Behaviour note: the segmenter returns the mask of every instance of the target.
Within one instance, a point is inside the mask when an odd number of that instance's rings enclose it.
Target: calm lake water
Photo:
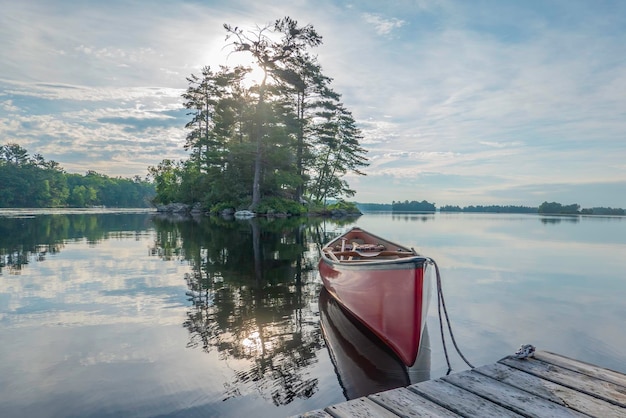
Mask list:
[[[323,290],[317,273],[318,245],[354,225],[412,247],[437,261],[455,337],[464,355],[476,366],[494,362],[526,343],[626,373],[626,217],[557,217],[497,214],[447,214],[413,215],[369,214],[347,222],[288,220],[227,221],[218,219],[172,220],[141,211],[112,213],[87,211],[4,211],[0,212],[0,417],[147,417],[164,416],[285,417],[378,391],[444,375],[447,370],[439,332],[436,298],[431,301],[428,322],[430,346],[421,352],[419,369],[407,374],[385,347],[342,312]],[[468,369],[448,344],[454,371]]]

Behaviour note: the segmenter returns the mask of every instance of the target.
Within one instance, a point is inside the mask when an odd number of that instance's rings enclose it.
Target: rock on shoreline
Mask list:
[[[181,203],[172,203],[165,205],[157,205],[156,210],[161,213],[182,214],[188,213],[189,214],[199,214],[204,213],[204,211],[199,203],[192,205],[185,204]]]
[[[200,202],[192,205],[181,203],[172,203],[165,205],[157,205],[156,209],[158,213],[176,215],[210,215],[202,208]],[[274,212],[269,212],[261,215],[247,210],[236,211],[233,209],[225,209],[218,214],[225,218],[230,218],[234,217],[240,219],[247,219],[258,216],[273,217],[289,217],[290,215],[286,213]],[[361,212],[355,213],[349,212],[343,209],[334,209],[330,210],[317,212],[311,212],[307,214],[303,214],[303,216],[316,216],[338,218],[355,217],[362,216]]]

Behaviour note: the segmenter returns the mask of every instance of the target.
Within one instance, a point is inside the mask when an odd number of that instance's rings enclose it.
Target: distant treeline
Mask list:
[[[424,200],[420,202],[416,201],[409,201],[407,200],[403,202],[397,201],[399,202],[393,201],[392,204],[392,212],[436,212],[436,207],[434,203],[430,203]]]
[[[391,204],[369,203],[357,203],[357,206],[360,211],[365,212],[387,212],[392,211],[392,206]]]
[[[583,209],[579,212],[582,214],[603,215],[615,215],[622,216],[626,215],[626,210],[621,208],[599,207],[595,207],[588,209]]]
[[[120,178],[112,178],[90,170],[84,175],[66,173],[56,161],[47,161],[40,155],[29,156],[27,150],[16,144],[0,145],[0,207],[7,208],[79,207],[103,206],[110,207],[149,207],[151,199],[155,196],[155,189],[153,184],[136,176],[134,179]]]
[[[395,202],[394,200],[392,204],[368,203],[357,203],[357,208],[363,212],[435,212],[436,208],[435,204],[424,201],[420,202],[414,201],[409,202],[408,200],[404,202]]]
[[[625,210],[621,208],[599,207],[580,209],[580,205],[576,204],[565,205],[555,202],[547,203],[549,202],[543,202],[538,209],[538,213],[547,214],[582,214],[605,215],[618,215],[622,216],[626,214]]]
[[[539,207],[535,207],[508,205],[472,205],[463,207],[452,205],[446,205],[439,208],[440,212],[494,213],[528,213],[551,214],[571,214],[604,215],[626,215],[626,211],[620,208],[600,207],[581,209],[579,204],[564,205],[556,202],[544,202]],[[430,203],[424,200],[420,202],[419,201],[408,201],[398,202],[393,201],[392,204],[364,203],[357,203],[358,208],[364,212],[382,211],[401,212],[435,212],[437,209],[434,203]]]
[[[516,206],[506,205],[508,206],[495,205],[481,206],[483,205],[461,207],[457,206],[446,205],[440,208],[440,212],[468,212],[491,213],[538,213],[538,209],[536,207]]]

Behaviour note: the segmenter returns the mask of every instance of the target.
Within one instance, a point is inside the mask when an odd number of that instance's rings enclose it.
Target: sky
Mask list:
[[[184,125],[189,121],[180,99],[190,75],[200,73],[202,66],[239,65],[244,58],[230,52],[223,23],[250,30],[289,15],[301,25],[311,24],[323,36],[323,44],[312,51],[362,131],[370,165],[364,169],[366,176],[346,176],[359,202],[428,201],[437,205],[513,205],[538,206],[544,201],[593,207],[626,207],[626,1],[594,0],[401,0],[395,1],[283,0],[262,2],[246,0],[109,0],[105,1],[61,0],[0,1],[0,144],[15,143],[58,163],[68,172],[85,174],[90,169],[109,176],[142,177],[163,159],[186,159]]]

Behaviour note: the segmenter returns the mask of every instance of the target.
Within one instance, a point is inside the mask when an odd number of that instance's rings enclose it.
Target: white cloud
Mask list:
[[[521,142],[497,142],[483,141],[479,141],[480,144],[490,147],[499,148],[504,148],[509,147],[520,146],[524,144]]]
[[[0,102],[0,105],[5,112],[10,113],[18,112],[20,108],[14,105],[13,104],[12,100],[5,100],[7,101]]]
[[[364,21],[374,26],[376,32],[380,35],[387,35],[391,33],[394,29],[404,26],[406,22],[400,19],[394,18],[385,18],[377,14],[367,13],[362,14]]]

